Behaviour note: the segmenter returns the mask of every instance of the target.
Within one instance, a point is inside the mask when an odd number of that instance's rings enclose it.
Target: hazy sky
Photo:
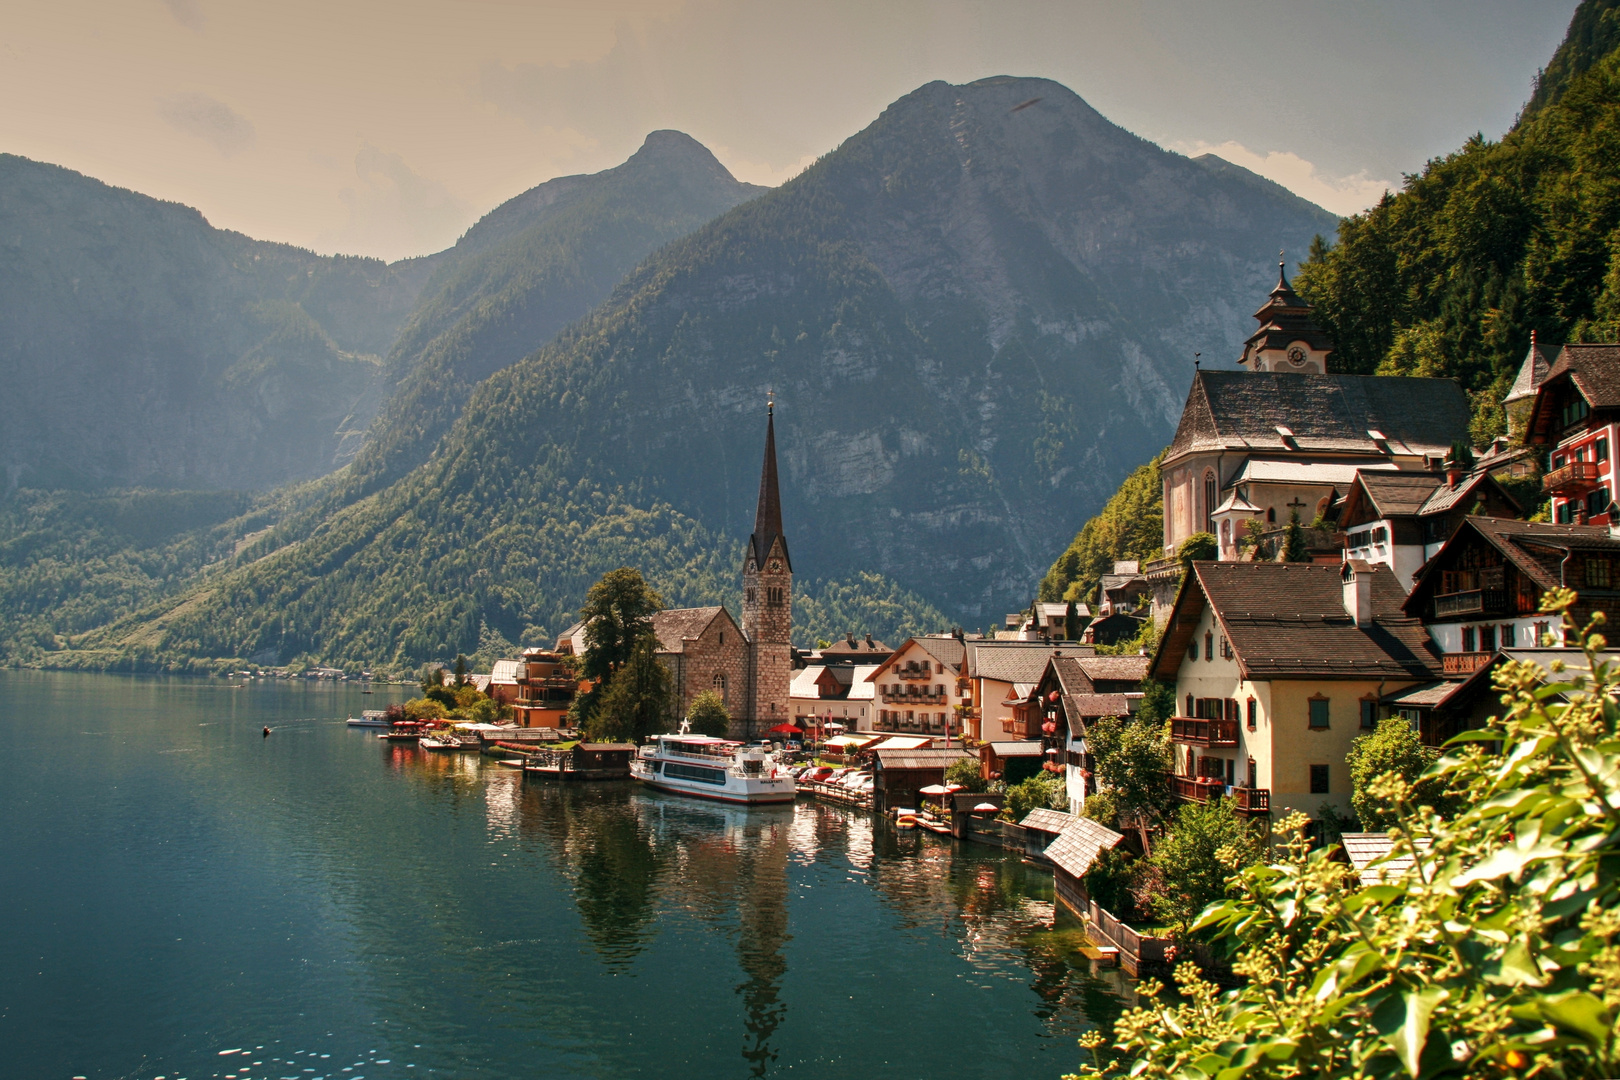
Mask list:
[[[1456,148],[1475,131],[1496,138],[1508,128],[1566,27],[1577,0],[1067,0],[597,0],[582,4],[493,0],[52,0],[13,0],[0,10],[0,150],[65,165],[108,182],[198,207],[215,225],[317,249],[396,258],[441,249],[496,203],[554,175],[601,170],[625,159],[650,129],[677,127],[707,144],[740,179],[775,185],[870,122],[890,102],[931,79],[963,82],[995,74],[1047,76],[1068,85],[1117,124],[1188,154],[1211,149],[1343,214],[1362,208],[1430,157]]]

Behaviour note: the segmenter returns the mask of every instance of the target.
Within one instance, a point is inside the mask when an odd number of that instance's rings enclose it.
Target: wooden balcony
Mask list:
[[[1456,653],[1444,654],[1442,658],[1443,673],[1448,676],[1464,676],[1472,674],[1489,663],[1495,654],[1491,652],[1462,652]]]
[[[1546,473],[1543,479],[1543,489],[1545,493],[1562,496],[1578,496],[1596,487],[1599,481],[1597,463],[1576,461]]]
[[[1233,796],[1234,809],[1239,816],[1249,817],[1269,815],[1269,789],[1240,787],[1234,789]]]
[[[1169,777],[1173,793],[1179,798],[1185,801],[1199,803],[1207,803],[1213,798],[1218,798],[1224,791],[1224,783],[1210,778],[1172,775]]]
[[[1208,747],[1235,747],[1238,743],[1240,723],[1236,720],[1176,717],[1172,719],[1172,741],[1180,744]]]

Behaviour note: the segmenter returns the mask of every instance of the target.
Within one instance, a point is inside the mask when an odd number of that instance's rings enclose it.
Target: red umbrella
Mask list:
[[[768,729],[769,733],[802,734],[802,730],[793,724],[783,723]]]

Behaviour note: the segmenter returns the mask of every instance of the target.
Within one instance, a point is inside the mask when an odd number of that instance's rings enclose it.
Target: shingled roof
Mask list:
[[[1563,427],[1560,413],[1561,404],[1568,394],[1567,386],[1573,385],[1592,410],[1620,408],[1620,344],[1572,344],[1564,346],[1538,389],[1528,425],[1529,442],[1554,443]]]
[[[659,643],[659,651],[665,653],[683,653],[685,640],[698,638],[709,625],[724,609],[719,606],[697,608],[669,609],[655,613],[652,618],[652,626]]]
[[[1043,853],[1052,863],[1074,878],[1081,878],[1088,872],[1100,851],[1115,847],[1124,839],[1122,835],[1089,818],[1073,816]]]
[[[1418,455],[1448,451],[1454,440],[1466,436],[1470,418],[1468,402],[1460,386],[1453,380],[1403,377],[1298,374],[1237,371],[1200,371],[1195,375],[1176,434],[1164,459],[1166,465],[1190,453],[1216,451],[1352,453],[1376,458],[1394,454]],[[1376,441],[1372,431],[1385,437]]]
[[[1371,575],[1372,620],[1361,628],[1345,610],[1339,566],[1295,563],[1195,561],[1175,603],[1151,668],[1159,679],[1174,680],[1205,606],[1213,606],[1217,621],[1235,651],[1244,678],[1388,678],[1430,680],[1441,675],[1441,664],[1420,621],[1403,614],[1404,593],[1390,570],[1385,565],[1362,571]]]
[[[1038,682],[1053,654],[1059,647],[1037,642],[975,643],[968,649],[968,676],[1012,683],[1034,684]]]

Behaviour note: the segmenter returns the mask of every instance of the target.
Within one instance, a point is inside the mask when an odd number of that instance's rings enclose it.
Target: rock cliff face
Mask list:
[[[63,168],[0,154],[0,380],[6,388],[8,421],[0,429],[0,453],[8,488],[121,485],[200,488],[257,488],[328,473],[346,432],[364,429],[382,398],[381,362],[427,275],[421,263],[391,268],[376,260],[326,257],[212,228],[196,210],[111,187]]]
[[[798,178],[663,247],[629,273],[607,301],[544,348],[484,379],[428,462],[228,580],[163,623],[163,648],[210,655],[367,656],[404,662],[453,651],[484,627],[533,640],[560,628],[596,574],[630,561],[679,602],[712,602],[734,589],[735,547],[752,520],[766,392],[775,391],[786,525],[800,581],[838,596],[859,575],[974,627],[1025,601],[1053,557],[1126,474],[1169,441],[1196,353],[1231,364],[1273,279],[1278,247],[1301,251],[1336,219],[1239,168],[1170,154],[1112,125],[1060,84],[1002,77],[963,86],[932,83],[909,95]]]

